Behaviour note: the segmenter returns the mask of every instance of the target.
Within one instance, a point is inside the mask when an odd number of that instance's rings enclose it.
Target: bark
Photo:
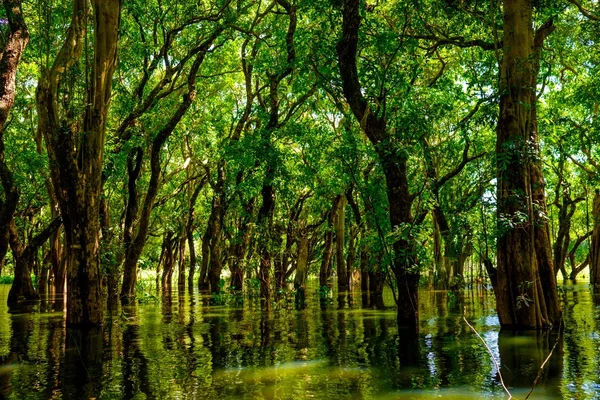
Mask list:
[[[409,190],[406,158],[402,156],[396,156],[390,149],[395,148],[387,129],[385,114],[378,109],[373,110],[363,94],[358,75],[357,60],[358,35],[361,19],[359,10],[361,2],[357,0],[344,0],[343,6],[342,38],[337,47],[338,58],[343,87],[343,92],[352,112],[360,123],[362,129],[376,150],[385,176],[388,201],[390,222],[393,229],[413,224],[411,210],[414,197]],[[419,272],[412,268],[416,263],[412,241],[408,238],[400,238],[393,244],[395,255],[392,266],[398,289],[398,323],[403,326],[408,326],[418,330],[418,290]]]
[[[14,280],[8,295],[8,305],[16,305],[22,297],[26,300],[39,299],[39,295],[33,286],[31,279],[31,266],[37,253],[37,251],[52,234],[61,225],[62,221],[58,218],[53,221],[41,232],[30,240],[30,241],[25,247],[21,242],[13,219],[10,228],[10,245],[15,261]]]
[[[498,224],[501,230],[497,243],[497,278],[496,295],[498,316],[502,327],[540,329],[560,325],[561,315],[552,260],[548,226],[545,220],[546,205],[544,191],[545,184],[542,173],[538,144],[536,113],[536,84],[542,45],[545,38],[554,28],[551,21],[541,26],[534,37],[532,25],[532,3],[528,0],[504,0],[504,11],[503,58],[500,70],[500,112],[497,129],[497,174]]]

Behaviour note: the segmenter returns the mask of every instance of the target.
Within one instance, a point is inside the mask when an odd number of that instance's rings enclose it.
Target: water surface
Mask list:
[[[257,302],[247,301],[243,305],[211,305],[210,297],[174,291],[171,298],[125,308],[108,317],[104,328],[89,332],[65,329],[63,313],[64,301],[49,299],[10,313],[5,304],[9,286],[0,284],[0,398],[15,399],[73,398],[120,399],[418,399],[438,398],[453,399],[507,398],[496,367],[489,353],[463,319],[463,314],[487,342],[494,357],[500,364],[504,382],[514,396],[524,399],[538,376],[532,399],[600,399],[600,336],[597,329],[599,312],[586,285],[570,286],[562,293],[565,322],[564,332],[501,332],[495,315],[493,295],[467,291],[462,298],[454,298],[445,292],[420,292],[420,334],[416,337],[396,328],[394,309],[378,310],[362,307],[360,295],[320,302],[314,289],[309,290],[306,310],[295,310],[293,303],[281,302],[267,312]],[[553,354],[538,378],[539,368],[553,347]]]

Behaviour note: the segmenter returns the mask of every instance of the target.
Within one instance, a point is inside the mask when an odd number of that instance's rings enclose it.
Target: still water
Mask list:
[[[490,350],[501,366],[501,376],[514,397],[524,399],[538,376],[538,383],[530,399],[600,399],[600,313],[586,285],[571,286],[562,292],[565,325],[564,332],[501,332],[494,311],[494,295],[468,291],[460,298],[449,297],[447,292],[421,292],[420,297],[421,332],[417,338],[397,330],[394,309],[378,310],[362,308],[360,294],[339,302],[335,299],[322,303],[311,289],[306,310],[296,311],[291,303],[282,302],[269,311],[261,311],[260,305],[249,301],[237,306],[210,306],[210,297],[173,292],[172,297],[124,308],[108,319],[102,330],[85,333],[65,328],[62,310],[64,303],[55,299],[39,302],[20,312],[10,312],[5,305],[9,287],[0,284],[0,398],[13,399],[329,399],[456,399],[507,398],[495,365],[485,347],[463,320],[463,313],[489,345]],[[540,375],[539,368],[553,347],[553,353]]]

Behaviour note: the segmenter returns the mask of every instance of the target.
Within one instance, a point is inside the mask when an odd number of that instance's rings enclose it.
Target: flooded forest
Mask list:
[[[2,0],[0,8],[0,399],[600,399],[600,11],[600,3],[589,0],[40,0]]]

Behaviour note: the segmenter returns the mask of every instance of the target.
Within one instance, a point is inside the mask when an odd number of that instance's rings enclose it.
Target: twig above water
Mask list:
[[[463,313],[463,319],[469,327],[477,336],[484,345],[488,352],[496,368],[501,384],[503,388],[507,394],[509,400],[513,398],[512,394],[510,392],[506,386],[503,380],[502,374],[501,374],[499,362],[496,359],[487,343],[474,327],[468,322],[465,315],[466,311],[466,306]],[[534,385],[535,388],[535,382]]]

